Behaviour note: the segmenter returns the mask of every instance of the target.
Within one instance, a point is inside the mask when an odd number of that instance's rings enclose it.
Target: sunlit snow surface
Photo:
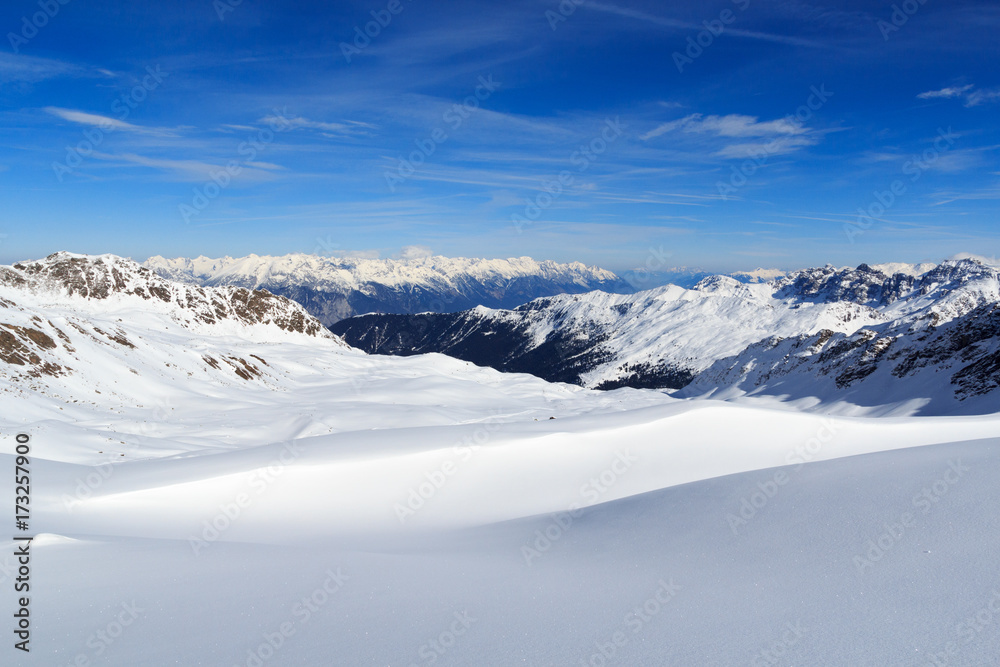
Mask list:
[[[200,329],[127,300],[114,304],[52,299],[24,306],[24,327],[36,311],[57,327],[77,316],[83,326],[122,331],[136,347],[115,346],[76,332],[69,376],[3,382],[0,397],[0,495],[12,506],[15,432],[32,437],[32,653],[19,656],[8,630],[3,665],[988,665],[1000,654],[1000,448],[1000,418],[832,418],[757,402],[679,401],[653,391],[596,392],[483,369],[437,355],[407,358],[368,357],[332,341],[260,327]],[[247,381],[203,361],[224,356],[263,359],[261,377]],[[12,627],[14,546],[7,540],[0,555],[4,613]]]

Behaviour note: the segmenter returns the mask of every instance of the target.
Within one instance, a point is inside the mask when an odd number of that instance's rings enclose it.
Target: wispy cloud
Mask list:
[[[138,132],[143,132],[147,131],[146,129],[111,117],[74,110],[55,107],[46,107],[44,111],[61,119],[75,123],[97,127],[104,129],[111,129]]]
[[[704,117],[699,112],[680,119],[662,124],[639,138],[647,140],[672,131],[682,131],[688,133],[707,133],[722,137],[755,137],[785,135],[802,135],[808,131],[799,123],[787,118],[761,122],[757,117],[738,114],[731,114],[723,116],[711,115]]]
[[[758,117],[738,114],[705,116],[695,113],[680,119],[664,123],[639,137],[645,141],[670,133],[707,135],[714,140],[745,139],[752,140],[726,144],[711,152],[713,156],[725,159],[731,159],[763,154],[773,156],[787,154],[818,143],[817,132],[810,130],[796,120],[788,118],[760,121]]]
[[[143,126],[132,124],[112,117],[71,109],[50,106],[42,109],[47,113],[70,122],[98,128],[105,131],[122,131],[152,137],[168,138],[172,139],[179,136],[176,130],[170,128]]]
[[[171,172],[178,180],[195,182],[207,180],[221,169],[220,165],[198,160],[184,160],[148,157],[132,153],[109,154],[95,152],[93,157],[124,166],[131,165]],[[265,180],[272,177],[272,173],[284,169],[279,165],[257,161],[244,164],[238,176],[242,180]]]
[[[603,3],[588,1],[583,4],[591,9],[641,21],[645,23],[673,29],[703,31],[705,26],[696,23],[658,16],[641,11],[608,3]],[[745,38],[813,48],[826,48],[826,44],[805,38],[728,27],[724,30],[726,34]]]
[[[995,100],[1000,99],[1000,89],[978,89],[972,84],[960,86],[953,86],[921,93],[917,95],[918,99],[946,99],[963,98],[965,107],[974,107]]]
[[[917,99],[946,99],[959,97],[974,87],[971,83],[970,85],[947,87],[939,90],[927,91],[917,95]]]
[[[24,82],[32,83],[68,75],[79,75],[84,72],[80,67],[57,60],[23,55],[17,55],[6,53],[0,53],[0,83]]]
[[[344,134],[353,134],[375,129],[375,125],[358,121],[328,122],[316,121],[302,117],[282,118],[272,115],[260,119],[260,123],[285,125],[297,129],[313,129],[329,133]]]
[[[794,137],[777,137],[765,142],[750,142],[728,145],[715,152],[715,156],[726,159],[739,159],[757,155],[768,155],[772,156],[785,155],[816,144],[818,140],[813,136],[798,136]]]
[[[985,90],[979,89],[981,90],[975,90],[968,94],[966,98],[966,102],[965,106],[970,107],[977,106],[981,104],[995,100],[1000,99],[1000,89]]]

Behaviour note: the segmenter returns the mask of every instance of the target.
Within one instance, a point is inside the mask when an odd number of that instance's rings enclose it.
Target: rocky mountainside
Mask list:
[[[339,347],[344,344],[294,302],[267,292],[235,287],[208,288],[171,282],[132,261],[111,255],[89,256],[60,252],[40,260],[0,267],[0,367],[3,371],[4,391],[83,384],[110,388],[132,373],[138,381],[166,375],[181,383],[199,374],[223,381],[245,381],[267,375],[265,359],[232,352],[241,342],[268,343],[303,339],[322,340]]]
[[[680,395],[726,397],[751,393],[830,401],[851,400],[867,405],[912,401],[927,413],[974,409],[997,388],[997,311],[1000,289],[997,269],[970,258],[889,274],[867,264],[849,270],[826,267],[797,271],[768,282],[747,285],[727,276],[707,277],[690,290],[669,286],[626,296],[597,292],[540,299],[512,310],[475,309],[458,314],[397,317],[371,315],[347,320],[332,328],[349,343],[370,352],[405,355],[436,351],[503,370],[529,372],[545,378],[599,388],[633,387],[683,389]]]
[[[539,262],[527,257],[499,260],[432,257],[405,260],[342,258],[298,254],[276,257],[251,255],[243,258],[196,259],[152,257],[143,265],[172,280],[206,286],[237,286],[253,289],[264,289],[298,302],[326,326],[361,313],[386,313],[457,312],[481,305],[496,308],[512,308],[541,297],[565,293],[582,293],[594,290],[631,293],[632,288],[612,272],[578,263],[561,264],[550,261]]]

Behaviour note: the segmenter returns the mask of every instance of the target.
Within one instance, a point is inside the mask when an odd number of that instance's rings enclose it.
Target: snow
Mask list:
[[[538,276],[553,280],[567,280],[585,286],[593,282],[619,280],[615,273],[576,262],[561,264],[547,260],[539,262],[529,257],[503,259],[453,258],[438,256],[422,257],[402,260],[337,257],[297,254],[276,257],[251,255],[241,258],[228,257],[213,259],[205,257],[168,259],[158,256],[150,257],[144,265],[174,280],[207,285],[235,284],[250,287],[273,285],[305,285],[325,291],[358,290],[369,283],[398,288],[455,286],[470,278],[485,284],[505,282],[518,277]]]
[[[617,377],[623,364],[661,360],[697,371],[704,370],[715,360],[735,354],[766,337],[773,335],[784,337],[830,329],[852,333],[864,327],[886,321],[886,317],[868,306],[843,302],[828,304],[804,304],[796,308],[775,296],[772,284],[744,284],[723,275],[704,280],[692,291],[670,285],[632,295],[618,295],[592,291],[584,295],[565,295],[546,299],[546,308],[524,312],[534,343],[541,344],[556,326],[582,332],[602,331],[612,336],[609,346],[614,351],[613,358],[584,375],[585,385],[592,386]],[[510,316],[504,311],[491,311],[482,315],[500,318]]]
[[[785,277],[788,272],[777,269],[769,269],[760,268],[750,271],[734,272],[732,276],[745,281],[754,283],[761,282],[766,282],[779,279]]]
[[[915,277],[919,277],[938,266],[933,263],[921,263],[917,264],[899,263],[883,263],[881,264],[873,264],[871,267],[887,275],[902,274]]]
[[[931,418],[830,416],[769,405],[680,400],[649,390],[600,392],[492,371],[435,354],[405,358],[367,356],[331,338],[223,318],[213,324],[191,322],[181,305],[126,296],[98,299],[6,286],[0,292],[4,322],[51,331],[58,342],[43,358],[73,368],[70,374],[30,376],[10,365],[0,380],[0,468],[13,470],[13,433],[32,437],[32,653],[24,656],[5,646],[4,665],[548,665],[779,664],[927,665],[934,653],[955,649],[947,664],[989,665],[1000,649],[992,606],[1000,575],[995,543],[1000,466],[1000,415]],[[742,307],[762,314],[761,328],[784,321],[764,308],[765,286],[719,283],[705,293],[663,287],[643,297],[591,295],[610,304],[633,303],[666,314],[693,302],[707,322]],[[246,379],[204,357],[250,360],[261,374]],[[0,587],[11,590],[13,541],[0,550]],[[832,313],[814,306],[795,325],[819,324]],[[695,315],[675,343],[696,344]],[[0,497],[13,498],[12,477],[3,474]],[[121,333],[134,348],[101,336],[96,330]],[[985,608],[991,621],[968,625]]]
[[[988,257],[971,253],[959,253],[949,258],[953,261],[960,261],[966,259],[971,259],[986,265],[996,268],[1000,268],[1000,260],[995,256]]]
[[[856,335],[886,335],[880,344],[887,345],[905,332],[908,349],[893,348],[893,355],[918,351],[926,333],[1000,300],[1000,272],[976,260],[961,260],[930,267],[884,266],[901,269],[890,277],[862,265],[857,270],[828,268],[799,271],[768,282],[748,283],[723,275],[706,277],[691,289],[669,285],[629,295],[611,294],[599,291],[541,299],[511,311],[476,308],[467,315],[477,330],[517,331],[528,350],[549,342],[554,333],[600,342],[585,353],[594,361],[580,377],[584,386],[593,387],[622,379],[635,367],[680,369],[703,375],[685,395],[729,399],[746,395],[804,352],[794,346],[825,331],[840,335],[835,341]],[[947,378],[943,383],[928,376],[931,371],[948,368],[954,372],[988,352],[989,341],[930,367],[922,376],[899,379],[892,375],[897,364],[888,364],[848,403],[841,401],[844,390],[833,381],[844,370],[821,369],[832,374],[826,379],[812,367],[795,382],[769,383],[768,393],[793,399],[801,409],[804,399],[816,399],[809,408],[844,414],[865,414],[858,406],[868,406],[870,414],[990,412],[994,394],[959,404]],[[887,407],[885,391],[898,393],[902,398]],[[827,350],[820,344],[811,352],[819,355]],[[961,334],[956,334],[955,349],[961,349]]]
[[[996,633],[983,631],[967,642],[958,625],[989,603],[998,575],[993,537],[1000,526],[994,512],[999,477],[998,418],[926,420],[837,420],[726,405],[669,402],[602,414],[609,405],[569,418],[549,405],[557,420],[510,415],[467,460],[455,444],[475,440],[475,424],[367,429],[295,438],[303,452],[280,464],[290,441],[262,434],[271,444],[119,464],[81,501],[72,489],[100,469],[58,462],[67,439],[44,431],[32,435],[50,458],[35,464],[36,525],[48,533],[34,545],[36,660],[11,664],[66,664],[80,653],[110,665],[161,664],[257,664],[248,656],[287,622],[291,632],[266,665],[427,665],[431,642],[451,630],[456,613],[470,619],[436,664],[577,664],[603,648],[619,630],[629,639],[616,655],[621,664],[736,664],[786,641],[787,623],[802,631],[787,648],[790,664],[926,664],[926,656],[956,641],[964,664],[986,664],[1000,647]],[[402,524],[394,508],[451,460],[457,470]],[[87,640],[122,616],[123,605],[136,607],[138,618],[99,657]],[[856,562],[906,511],[915,517],[871,567]],[[924,512],[915,497],[944,477],[955,460],[968,470]],[[408,409],[387,403],[366,409],[371,424]],[[396,398],[410,397],[415,379],[395,383]],[[742,501],[763,504],[739,524]],[[658,594],[668,602],[628,616]],[[253,424],[266,424],[279,408],[263,411]],[[217,425],[223,431],[233,418],[217,412]],[[648,393],[623,391],[621,401]],[[332,398],[330,415],[344,407]]]

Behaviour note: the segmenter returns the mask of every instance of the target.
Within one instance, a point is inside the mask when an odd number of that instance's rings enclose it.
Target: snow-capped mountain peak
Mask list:
[[[548,260],[537,261],[529,257],[502,259],[455,258],[432,256],[407,259],[379,259],[292,254],[278,257],[250,255],[240,258],[167,259],[157,256],[147,259],[145,266],[172,280],[199,285],[231,285],[257,289],[263,288],[296,301],[327,325],[353,315],[370,312],[407,313],[432,312],[454,312],[482,305],[498,308],[516,307],[535,298],[563,293],[580,293],[598,289],[622,292],[632,291],[628,285],[612,272],[577,262],[562,264]]]
[[[409,354],[436,351],[505,370],[537,373],[547,378],[601,388],[634,387],[685,388],[685,395],[717,394],[729,386],[743,392],[768,391],[833,400],[851,390],[861,402],[878,405],[881,389],[858,393],[853,388],[868,384],[865,378],[895,373],[901,378],[895,393],[925,396],[941,411],[956,409],[955,402],[977,397],[960,408],[968,410],[997,387],[988,377],[998,336],[993,315],[1000,297],[1000,272],[973,258],[945,262],[927,270],[889,274],[865,263],[854,268],[821,267],[797,271],[765,283],[746,283],[729,276],[709,276],[689,290],[670,285],[626,296],[597,292],[540,299],[510,311],[478,309],[457,314],[403,318],[359,317],[332,327],[350,343],[370,352]],[[955,379],[955,390],[940,392],[922,375],[931,358],[930,370],[948,368]],[[800,375],[792,391],[786,377],[794,371]]]
[[[151,270],[129,259],[111,255],[88,256],[65,252],[58,252],[40,260],[20,262],[10,267],[0,267],[0,285],[16,289],[13,298],[19,299],[27,292],[62,303],[96,300],[114,302],[123,306],[142,300],[155,304],[152,308],[170,314],[176,321],[190,325],[212,325],[229,322],[242,326],[272,325],[278,329],[313,336],[329,337],[328,331],[293,301],[266,292],[233,287],[209,288],[181,284],[162,278]]]
[[[347,346],[295,303],[267,292],[235,287],[212,288],[170,282],[131,260],[111,255],[91,256],[60,252],[39,260],[0,267],[0,361],[6,364],[0,391],[13,393],[36,392],[52,397],[111,401],[116,405],[135,404],[142,394],[156,395],[160,387],[192,383],[208,385],[210,392],[231,384],[253,382],[277,387],[288,378],[269,365],[270,345],[308,345],[350,353]]]

